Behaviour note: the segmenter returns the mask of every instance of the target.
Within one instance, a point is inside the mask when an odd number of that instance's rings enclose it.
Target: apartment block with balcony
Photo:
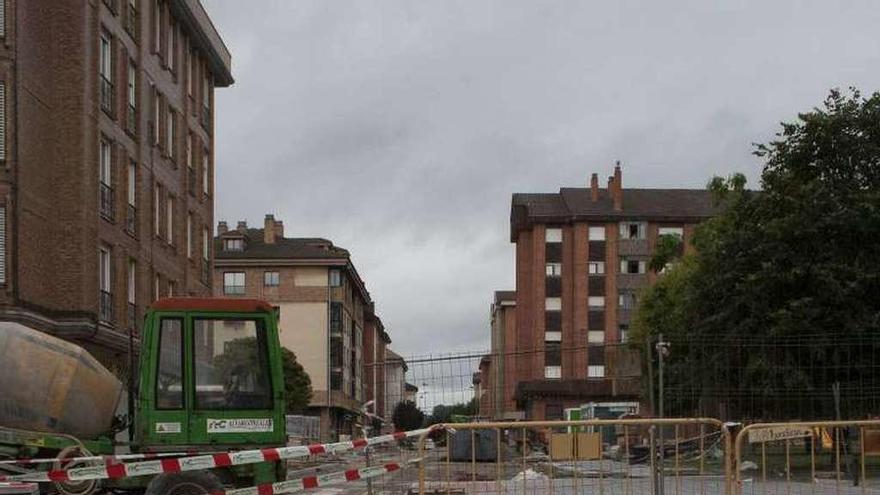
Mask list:
[[[0,3],[0,184],[0,319],[18,321],[84,345],[113,370],[125,368],[130,341],[137,340],[145,308],[158,297],[168,295],[210,295],[211,279],[207,276],[211,258],[210,228],[213,223],[213,133],[214,89],[233,84],[230,54],[198,0],[104,0],[89,2],[66,0],[8,0]],[[198,169],[196,190],[190,169]]]
[[[308,413],[320,416],[322,440],[333,440],[336,434],[357,434],[354,424],[366,399],[365,380],[372,380],[372,376],[365,378],[365,330],[376,330],[371,298],[347,251],[322,238],[285,238],[283,222],[267,214],[262,228],[249,228],[246,222],[239,222],[233,230],[224,222],[219,222],[214,244],[215,258],[213,275],[215,296],[260,298],[276,306],[279,311],[279,327],[281,344],[293,351],[311,379],[313,393]],[[370,346],[371,358],[375,350]]]
[[[640,292],[658,277],[647,268],[659,235],[678,235],[683,250],[690,249],[694,227],[714,214],[715,210],[708,191],[685,189],[623,189],[621,168],[617,165],[605,188],[600,188],[597,174],[592,175],[589,186],[584,188],[562,188],[558,193],[514,194],[512,200],[510,241],[516,244],[515,346],[518,350],[513,373],[504,373],[505,386],[515,383],[514,401],[518,410],[531,419],[560,419],[564,408],[600,401],[640,400],[640,357],[637,349],[625,345],[631,320],[637,307]]]

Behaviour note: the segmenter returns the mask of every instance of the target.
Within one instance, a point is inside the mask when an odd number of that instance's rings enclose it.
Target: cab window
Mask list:
[[[156,401],[158,409],[179,409],[183,407],[183,401],[184,393],[182,385],[183,367],[183,331],[183,320],[178,318],[163,318],[160,323],[159,340],[158,365],[156,383]]]
[[[263,319],[221,319],[199,318],[194,320],[193,342],[195,382],[195,407],[200,410],[223,409],[269,409],[273,408],[266,334]]]

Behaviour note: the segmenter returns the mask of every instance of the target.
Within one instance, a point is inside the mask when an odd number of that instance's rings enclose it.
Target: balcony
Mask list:
[[[136,207],[128,203],[126,213],[126,221],[125,228],[126,232],[132,235],[132,236],[136,236]]]
[[[113,188],[101,181],[99,188],[100,194],[100,212],[101,216],[110,221],[114,221],[114,201]]]
[[[100,99],[101,109],[109,115],[113,116],[113,94],[114,90],[113,85],[103,73],[100,77]]]
[[[99,313],[99,320],[106,322],[112,322],[113,318],[112,295],[110,292],[104,290],[100,290]]]
[[[130,104],[128,106],[126,128],[127,132],[135,136],[137,132],[137,112],[135,107]]]
[[[136,304],[129,302],[127,305],[127,327],[131,334],[136,335],[138,334],[137,330],[136,321]]]
[[[196,172],[195,167],[187,166],[187,186],[190,196],[195,197],[197,189],[197,176]]]

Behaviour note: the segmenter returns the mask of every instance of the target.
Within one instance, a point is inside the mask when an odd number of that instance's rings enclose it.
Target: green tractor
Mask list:
[[[0,323],[0,462],[0,475],[14,475],[47,469],[42,465],[14,461],[25,458],[56,458],[54,470],[104,464],[100,458],[68,462],[68,458],[144,452],[156,456],[189,452],[221,452],[281,446],[286,444],[284,383],[275,309],[261,300],[172,298],[157,301],[148,311],[141,341],[137,381],[131,380],[126,401],[122,384],[86,352],[72,344],[15,323]],[[286,473],[284,462],[262,462],[246,465],[98,481],[55,481],[55,488],[64,495],[89,495],[101,487],[116,490],[146,490],[147,495],[207,494],[228,487],[238,487],[284,480]],[[118,406],[127,404],[120,415]]]

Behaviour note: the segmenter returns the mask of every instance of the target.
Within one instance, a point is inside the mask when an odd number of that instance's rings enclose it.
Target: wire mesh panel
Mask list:
[[[571,494],[588,493],[620,494],[727,494],[731,488],[728,475],[730,437],[719,421],[683,418],[679,420],[627,420],[490,422],[457,424],[433,440],[434,448],[422,451],[419,476],[418,493],[426,494],[441,493],[523,493]]]

